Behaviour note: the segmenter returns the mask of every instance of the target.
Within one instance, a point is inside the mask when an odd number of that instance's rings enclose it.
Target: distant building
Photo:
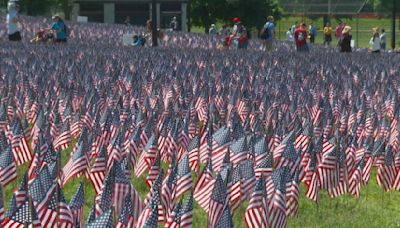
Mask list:
[[[144,25],[147,20],[151,18],[151,0],[75,0],[72,12],[72,19],[76,20],[77,16],[87,16],[89,22],[119,23],[123,23],[128,15],[130,18],[130,23],[134,25]],[[172,17],[176,16],[179,23],[179,28],[183,31],[187,31],[187,20],[188,0],[157,0],[157,9],[158,18],[157,25],[162,28],[168,28]]]

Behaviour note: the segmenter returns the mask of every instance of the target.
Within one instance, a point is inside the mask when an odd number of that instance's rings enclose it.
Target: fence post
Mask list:
[[[356,30],[356,43],[355,47],[358,48],[359,48],[359,13],[357,13],[356,28],[357,32]]]
[[[393,0],[392,15],[392,40],[391,45],[393,50],[395,49],[396,45],[396,25],[395,27],[396,21],[396,1],[398,0]]]

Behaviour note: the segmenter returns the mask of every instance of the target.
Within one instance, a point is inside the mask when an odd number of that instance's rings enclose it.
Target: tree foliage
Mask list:
[[[208,32],[209,25],[218,21],[222,21],[229,24],[234,17],[239,17],[246,27],[251,29],[256,28],[260,28],[266,21],[267,16],[270,15],[280,18],[282,14],[282,10],[279,6],[277,0],[192,0],[191,5],[191,17],[193,25],[204,26],[205,28],[205,32]]]

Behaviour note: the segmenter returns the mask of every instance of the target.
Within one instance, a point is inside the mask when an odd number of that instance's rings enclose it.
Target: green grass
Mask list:
[[[300,190],[299,213],[297,217],[288,219],[288,227],[400,227],[400,192],[392,192],[384,193],[381,187],[376,184],[376,171],[374,169],[368,186],[362,186],[361,197],[358,199],[348,195],[332,199],[327,196],[326,192],[320,191],[320,202],[318,206],[304,196],[306,188],[302,184]],[[94,202],[95,192],[89,181],[83,177],[78,178],[74,178],[65,185],[64,193],[68,203],[82,180],[85,186],[85,221]],[[6,210],[12,196],[12,192],[17,188],[27,168],[27,164],[18,167],[18,179],[5,187],[5,204]],[[194,208],[193,227],[200,228],[207,226],[207,215],[195,201]],[[145,182],[146,173],[141,178],[132,177],[131,182],[143,200],[147,194],[149,189]],[[248,202],[247,200],[237,209],[233,217],[235,227],[245,227],[244,216]],[[62,152],[62,165],[65,165],[69,158],[72,146],[70,148]],[[163,162],[162,167],[165,172],[167,165]]]
[[[391,19],[386,18],[378,19],[362,19],[364,18],[359,19],[358,30],[357,27],[357,18],[351,19],[342,19],[345,23],[352,27],[352,32],[353,38],[358,45],[363,48],[368,48],[370,39],[372,34],[372,28],[377,27],[385,29],[387,34],[387,48],[390,48],[391,40]],[[290,27],[294,24],[295,21],[304,21],[307,25],[312,21],[319,30],[316,40],[316,44],[323,44],[323,35],[322,31],[323,27],[323,19],[319,18],[315,20],[312,20],[308,18],[294,17],[286,17],[276,22],[277,40],[286,40],[286,33]],[[204,33],[204,27],[194,26],[191,28],[191,32],[198,33]],[[397,25],[396,32],[397,42],[396,46],[400,46],[399,42],[400,32],[398,21],[396,21]],[[332,19],[332,26],[334,30],[337,25],[337,21]],[[337,41],[333,36],[333,41],[330,45],[335,45]],[[218,29],[221,28],[222,24],[220,21],[217,25]],[[357,29],[358,31],[358,39],[357,36]]]

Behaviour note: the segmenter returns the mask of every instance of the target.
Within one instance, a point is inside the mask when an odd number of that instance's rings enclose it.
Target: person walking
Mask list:
[[[315,39],[317,35],[317,29],[313,24],[313,22],[311,22],[309,26],[310,42],[310,43],[314,44],[315,43]]]
[[[342,37],[339,41],[339,44],[340,52],[352,52],[351,42],[352,38],[352,35],[350,34],[351,28],[350,26],[345,26],[342,32]]]
[[[55,35],[55,42],[59,43],[62,42],[67,42],[67,31],[66,26],[64,22],[60,17],[59,15],[55,15],[52,17],[53,23],[51,29]]]
[[[10,1],[7,8],[8,12],[6,18],[7,30],[9,41],[21,41],[22,39],[19,26],[18,24],[19,22],[19,15],[18,17],[19,5],[14,1]]]
[[[268,16],[267,21],[264,26],[262,31],[261,38],[262,39],[264,40],[264,49],[268,51],[271,51],[273,48],[273,42],[275,38],[275,29],[274,20],[273,16]]]
[[[381,50],[385,50],[386,48],[386,34],[385,29],[382,28],[381,31],[380,38],[380,42]]]
[[[307,39],[308,35],[306,29],[306,25],[303,21],[300,26],[300,27],[295,30],[294,37],[296,45],[296,50],[299,52],[308,52],[309,50],[307,43]]]
[[[378,28],[373,28],[373,33],[369,43],[370,45],[370,52],[375,53],[379,53],[381,48],[381,42],[379,34]]]
[[[329,21],[324,28],[324,43],[325,47],[327,45],[329,46],[332,41],[332,30],[333,32],[332,26],[331,28]]]

